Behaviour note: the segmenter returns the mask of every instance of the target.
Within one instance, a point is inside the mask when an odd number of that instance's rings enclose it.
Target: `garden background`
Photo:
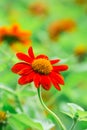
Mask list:
[[[17,81],[19,76],[15,74],[11,71],[12,66],[19,61],[16,56],[16,52],[22,52],[27,54],[27,50],[32,45],[35,55],[43,54],[47,55],[51,59],[61,59],[60,64],[68,64],[69,69],[61,74],[64,76],[65,84],[61,86],[61,91],[56,90],[52,85],[51,90],[47,91],[42,88],[42,96],[43,100],[48,108],[53,111],[57,115],[58,115],[68,130],[69,130],[72,125],[74,116],[77,113],[79,117],[78,121],[74,130],[86,130],[87,128],[87,68],[87,0],[27,0],[0,0],[0,114],[0,121],[1,129],[6,130],[61,130],[52,115],[45,110],[42,106],[40,102],[37,94],[37,90],[34,86],[33,83],[29,84],[23,86],[19,85]],[[25,36],[25,42],[22,43],[12,37],[6,37],[5,33],[6,29],[11,30],[13,26],[17,26],[20,32],[28,32],[29,34],[27,39],[27,35],[23,34],[20,35],[20,38]],[[24,112],[21,112],[20,103],[22,105]],[[5,120],[2,114],[4,111],[6,114]],[[16,92],[18,97],[15,97],[14,94]]]

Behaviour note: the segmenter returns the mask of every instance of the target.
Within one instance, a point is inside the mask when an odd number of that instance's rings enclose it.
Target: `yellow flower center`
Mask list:
[[[6,113],[2,111],[0,111],[0,122],[5,121],[6,117]]]
[[[46,74],[46,75],[50,73],[52,69],[52,66],[49,60],[40,58],[41,59],[37,59],[33,61],[32,66],[33,70],[37,72],[42,74]]]

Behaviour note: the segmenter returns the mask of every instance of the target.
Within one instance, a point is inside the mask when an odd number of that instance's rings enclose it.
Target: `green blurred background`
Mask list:
[[[14,24],[19,24],[21,29],[22,30],[26,30],[31,32],[31,36],[30,38],[32,42],[31,43],[32,46],[36,55],[40,54],[44,54],[48,55],[50,59],[54,59],[57,58],[61,59],[61,63],[68,64],[69,68],[69,70],[65,72],[62,73],[65,79],[65,84],[66,85],[62,86],[61,85],[62,89],[59,93],[53,86],[50,91],[48,91],[42,90],[43,99],[47,106],[58,115],[64,123],[67,128],[67,130],[69,130],[69,126],[72,124],[72,120],[67,116],[60,112],[66,109],[66,105],[68,103],[74,103],[82,107],[87,111],[87,0],[32,0],[0,0],[0,27],[6,26],[5,27],[9,26],[9,27]],[[18,76],[12,73],[10,69],[11,69],[12,65],[17,62],[17,59],[15,55],[16,53],[11,49],[9,44],[6,44],[6,40],[5,42],[4,39],[0,45],[0,84],[2,84],[11,88],[15,90],[18,87],[17,82]],[[21,98],[25,103],[24,102],[24,107],[26,111],[30,116],[30,117],[34,119],[38,119],[41,123],[41,120],[48,119],[48,117],[55,123],[54,119],[52,118],[50,114],[43,113],[43,110],[38,101],[37,97],[35,103],[35,97],[31,97],[27,98],[26,97],[26,101]],[[6,92],[1,91],[0,94],[0,108],[7,111],[7,110],[11,112],[11,113],[15,113],[15,110],[13,109],[15,105],[10,103],[9,100],[13,100],[13,97],[11,95],[4,93]],[[81,122],[83,121],[79,122],[78,123],[75,129],[76,130],[86,130],[87,126],[87,122]],[[66,27],[62,29],[58,27],[60,27],[60,23],[65,20],[69,20],[69,22],[70,26],[68,30],[68,25],[64,24],[62,24]],[[20,43],[18,48],[21,48],[21,51],[27,53],[27,51],[28,47],[20,47]],[[7,130],[13,129],[12,130],[18,129],[9,126]],[[46,121],[44,124],[44,130],[49,130],[45,127],[46,125]],[[58,130],[59,128],[55,126],[52,130]],[[31,128],[32,130],[36,130],[35,128]],[[29,90],[32,90],[31,86]],[[27,104],[26,106],[27,102],[29,102],[28,106]],[[40,110],[40,116],[39,113],[39,108]],[[51,128],[48,129],[51,130]],[[26,91],[25,94],[26,96]]]

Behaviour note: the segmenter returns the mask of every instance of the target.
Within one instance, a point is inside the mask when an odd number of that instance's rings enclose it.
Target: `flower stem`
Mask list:
[[[20,100],[18,96],[15,96],[15,100],[17,104],[21,111],[21,112],[25,112],[24,111],[21,104]]]
[[[70,129],[71,130],[73,130],[75,127],[77,123],[78,119],[78,117],[79,117],[77,113],[76,113],[74,118],[73,123]]]
[[[75,127],[77,123],[75,120],[72,125],[70,130],[73,130]]]
[[[1,89],[8,92],[13,95],[17,95],[16,94],[12,89],[5,87],[2,85],[0,85],[0,89]]]
[[[54,118],[59,125],[60,125],[61,129],[62,130],[66,130],[65,126],[64,126],[58,116],[54,113],[45,105],[41,96],[41,88],[38,88],[38,93],[39,99],[42,105]]]

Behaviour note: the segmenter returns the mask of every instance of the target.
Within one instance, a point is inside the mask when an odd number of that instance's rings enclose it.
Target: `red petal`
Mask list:
[[[19,78],[18,82],[21,86],[22,85],[29,83],[33,81],[33,77],[35,73],[33,72],[32,71],[29,75],[21,76],[23,77]]]
[[[40,85],[41,76],[37,73],[36,73],[33,79],[34,83],[37,89]]]
[[[49,77],[48,76],[42,75],[41,78],[41,83],[42,87],[46,90],[49,90],[51,86],[51,82]]]
[[[51,80],[55,88],[60,91],[61,89],[59,85],[56,81],[56,80],[52,78]]]
[[[51,64],[55,64],[60,61],[60,59],[56,59],[54,60],[50,60]]]
[[[31,70],[32,69],[30,65],[26,63],[22,62],[15,64],[12,68],[11,70],[13,70],[11,71],[20,75],[23,75],[28,74]]]
[[[17,53],[16,55],[19,59],[29,63],[32,63],[33,59],[32,61],[32,58],[31,58],[25,54],[21,53]]]
[[[64,85],[64,79],[62,75],[58,74],[56,76],[56,81],[57,79],[58,83]]]
[[[47,59],[49,58],[45,55],[39,55],[35,58],[37,59],[40,58]]]
[[[64,71],[68,69],[68,66],[66,65],[60,65],[58,66],[53,66],[53,70],[57,72],[62,71]]]
[[[53,72],[50,74],[51,78],[55,79],[57,83],[64,85],[64,80],[63,76],[55,72]]]
[[[30,57],[34,59],[35,58],[32,47],[31,46],[28,50],[28,53]]]

